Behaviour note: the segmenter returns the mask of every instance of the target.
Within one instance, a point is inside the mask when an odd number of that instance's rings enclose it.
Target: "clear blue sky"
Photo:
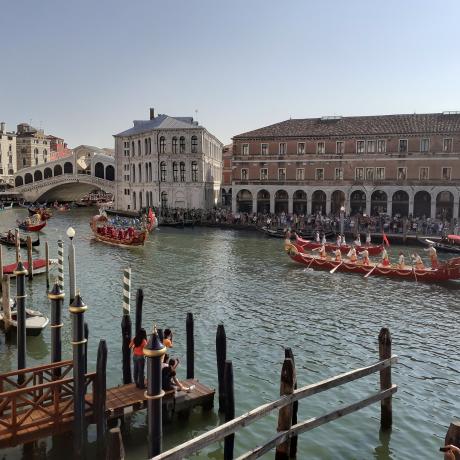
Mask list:
[[[306,0],[162,0],[3,0],[0,6],[1,79],[0,119],[6,121],[10,129],[22,121],[44,126],[46,132],[64,137],[72,147],[82,143],[112,147],[112,134],[130,127],[133,119],[147,118],[150,105],[159,113],[195,117],[222,141],[227,144],[233,135],[286,119],[328,115],[348,115],[425,112],[460,110],[460,39],[458,34],[460,0],[387,0],[383,1],[361,0],[310,1]]]

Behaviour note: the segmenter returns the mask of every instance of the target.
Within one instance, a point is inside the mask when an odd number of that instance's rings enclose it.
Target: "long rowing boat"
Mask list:
[[[124,228],[108,225],[108,221],[106,215],[96,215],[91,219],[90,226],[95,239],[98,241],[108,244],[126,248],[143,246],[147,236],[147,230],[138,230],[133,227]]]
[[[402,268],[396,265],[383,266],[381,263],[377,264],[365,264],[360,261],[355,262],[345,259],[341,261],[337,261],[333,258],[328,257],[324,258],[318,255],[313,255],[303,252],[303,247],[294,242],[285,246],[286,251],[291,259],[297,262],[316,270],[333,270],[364,275],[381,276],[403,279],[414,281],[435,282],[443,282],[451,280],[460,279],[460,257],[452,258],[443,263],[439,263],[439,267],[435,269],[429,268],[419,269],[406,265]]]
[[[33,259],[33,272],[34,276],[37,275],[42,274],[46,272],[46,259]],[[17,266],[17,262],[12,264],[6,265],[3,266],[3,273],[6,275],[10,275],[10,277],[15,277],[14,272]],[[57,264],[57,259],[49,259],[48,266],[50,267]],[[28,271],[29,266],[28,262],[23,262],[24,268]]]

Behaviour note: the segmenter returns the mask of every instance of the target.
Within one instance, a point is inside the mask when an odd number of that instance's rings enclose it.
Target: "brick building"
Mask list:
[[[443,113],[350,117],[327,117],[307,119],[291,119],[233,137],[232,178],[232,207],[233,211],[282,212],[337,214],[343,204],[347,213],[374,215],[381,213],[405,216],[459,218],[460,174],[460,111]]]
[[[234,145],[230,144],[223,147],[222,154],[222,159],[223,165],[222,172],[221,195],[222,201],[221,203],[223,207],[231,207],[232,185],[232,164],[233,146]]]
[[[72,154],[72,150],[68,148],[66,142],[65,144],[64,139],[52,135],[48,135],[47,138],[49,142],[50,150],[50,161],[57,160],[68,156]]]

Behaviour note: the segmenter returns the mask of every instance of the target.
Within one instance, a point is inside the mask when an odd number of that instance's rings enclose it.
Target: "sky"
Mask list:
[[[460,109],[460,39],[458,33],[460,2],[456,0],[283,0],[39,0],[0,0],[0,39],[2,54],[0,61],[0,121],[6,121],[9,131],[22,121],[66,139],[70,147],[85,144],[113,148],[113,135],[130,127],[133,119],[148,119],[149,107],[172,116],[192,116],[226,145],[234,135],[291,118],[304,118],[331,115],[362,115],[439,112]]]

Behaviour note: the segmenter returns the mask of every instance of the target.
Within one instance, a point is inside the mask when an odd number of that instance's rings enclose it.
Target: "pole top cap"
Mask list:
[[[48,299],[53,300],[62,299],[65,297],[65,293],[64,292],[61,288],[59,284],[56,282],[53,286],[52,290],[48,293]]]
[[[69,311],[72,313],[83,313],[87,310],[87,306],[83,301],[80,295],[80,292],[77,292],[74,300],[69,307]]]
[[[153,332],[147,344],[143,350],[144,356],[149,357],[159,357],[163,356],[166,352],[167,348],[163,345],[159,339],[156,327],[154,324]]]
[[[24,266],[21,260],[19,260],[16,268],[14,271],[14,275],[18,276],[19,275],[27,275],[28,273],[27,269]]]

